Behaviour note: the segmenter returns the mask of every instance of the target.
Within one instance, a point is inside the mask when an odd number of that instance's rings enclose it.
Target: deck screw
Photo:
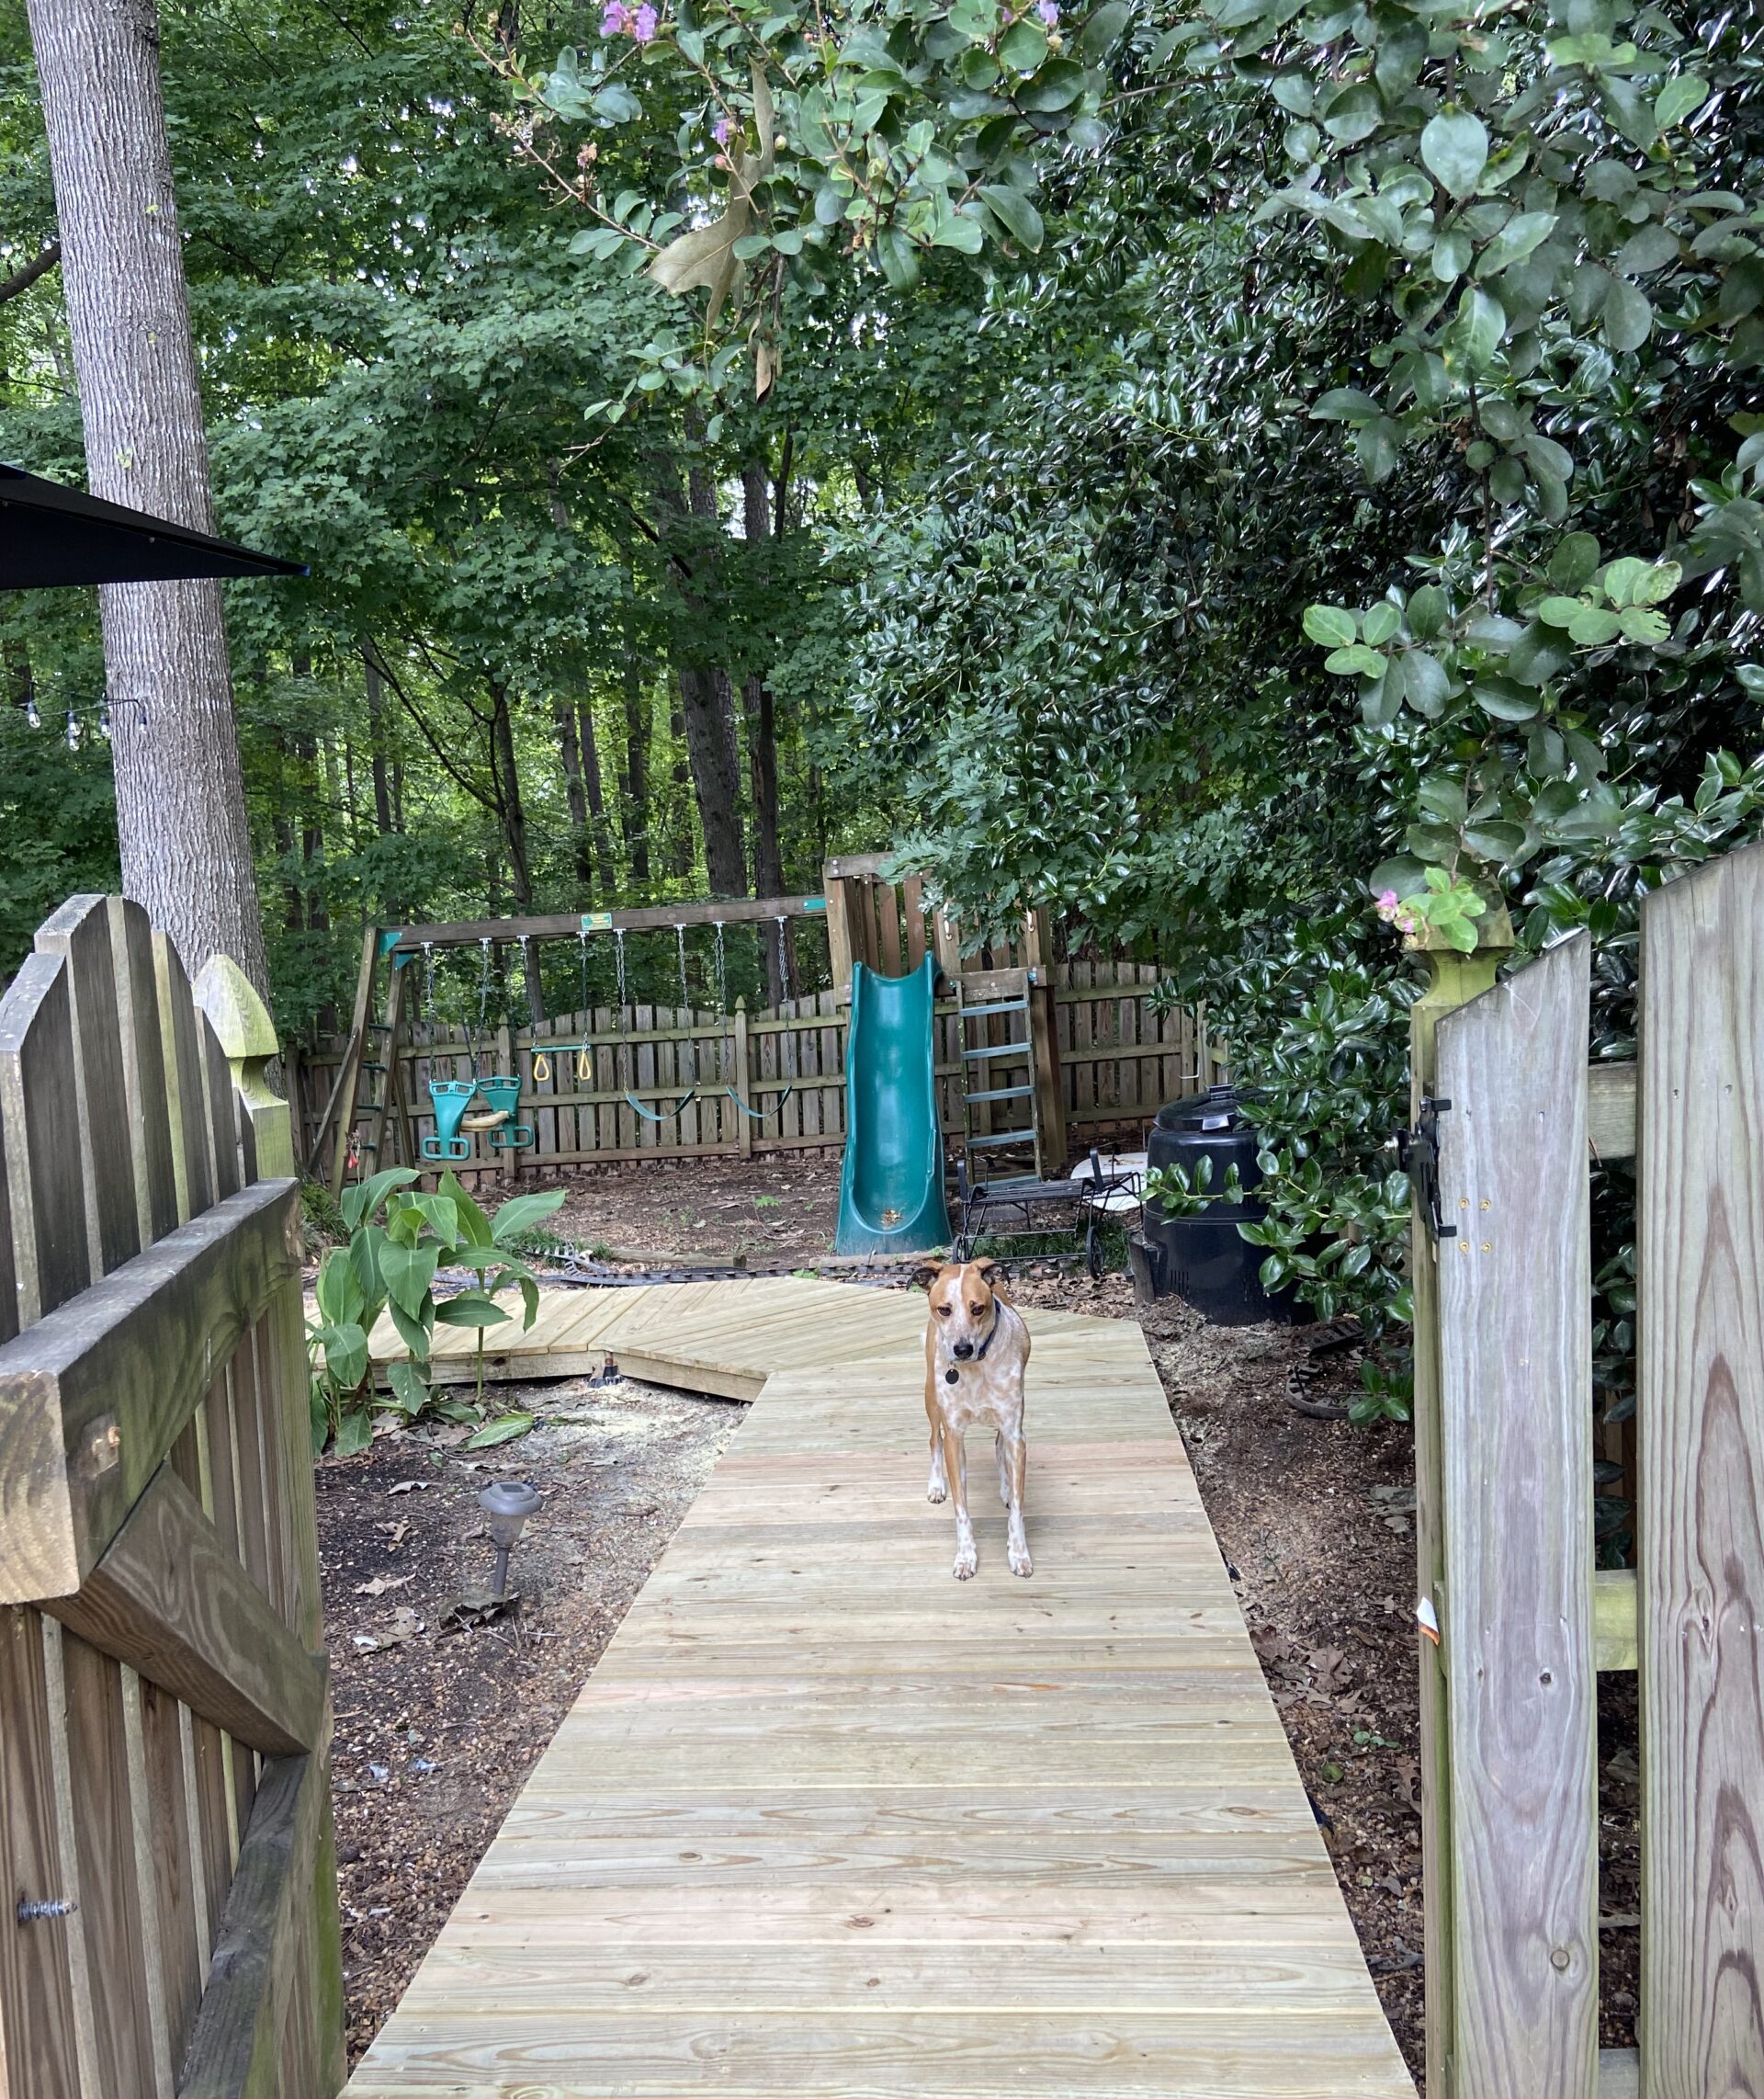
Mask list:
[[[1555,1947],[1550,1955],[1552,1967],[1559,1972],[1566,1972],[1571,1965],[1571,1956],[1566,1947]]]
[[[43,1900],[22,1899],[17,1902],[16,1912],[17,1922],[21,1925],[34,1922],[63,1918],[71,1914],[77,1906],[73,1900],[62,1898]]]

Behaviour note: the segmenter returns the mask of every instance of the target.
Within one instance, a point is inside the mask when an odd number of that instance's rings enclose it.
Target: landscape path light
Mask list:
[[[507,1578],[511,1552],[522,1535],[527,1518],[541,1507],[541,1496],[528,1481],[499,1481],[483,1489],[477,1497],[497,1555],[492,1594],[496,1602],[508,1600]]]

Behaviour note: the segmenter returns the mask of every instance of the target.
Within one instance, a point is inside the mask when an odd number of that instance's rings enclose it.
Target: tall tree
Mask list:
[[[65,297],[92,493],[208,533],[214,528],[208,458],[158,66],[159,30],[155,0],[30,0],[29,13],[56,197]],[[122,884],[169,933],[192,972],[217,950],[230,954],[266,993],[267,974],[238,744],[220,584],[208,580],[108,585],[100,594],[115,769]]]

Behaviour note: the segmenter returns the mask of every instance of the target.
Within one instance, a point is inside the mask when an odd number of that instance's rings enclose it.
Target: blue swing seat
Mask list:
[[[488,1102],[492,1112],[503,1118],[499,1125],[489,1130],[489,1142],[494,1150],[525,1150],[532,1147],[536,1140],[532,1127],[517,1120],[522,1084],[519,1075],[496,1075],[479,1080],[477,1089]]]
[[[476,1081],[430,1081],[428,1085],[435,1123],[435,1134],[422,1139],[420,1148],[424,1159],[433,1162],[460,1163],[471,1157],[472,1143],[459,1134],[460,1125],[471,1098],[480,1090]]]

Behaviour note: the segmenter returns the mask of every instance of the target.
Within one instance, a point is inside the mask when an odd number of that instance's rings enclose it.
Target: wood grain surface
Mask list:
[[[1596,1682],[1592,1634],[1590,1280],[1586,1077],[1590,944],[1582,936],[1563,944],[1438,1023],[1441,1208],[1457,1232],[1439,1244],[1439,1298],[1444,1577],[1443,1648],[1452,1774],[1451,1821],[1456,2099],[1512,2099],[1521,2093],[1593,2099],[1597,2075]]]
[[[620,1322],[672,1381],[765,1378],[759,1399],[529,1782],[404,2000],[355,2074],[357,2099],[446,2094],[694,2095],[1130,2094],[1393,2099],[1412,2090],[1384,2020],[1137,1327],[1032,1311],[1028,1518],[1037,1571],[1026,1582],[1007,1572],[1001,1509],[978,1497],[979,1576],[954,1583],[949,1512],[927,1504],[920,1297],[789,1279],[611,1293],[574,1315],[623,1360]]]
[[[1656,892],[1643,908],[1638,1212],[1638,1409],[1641,1490],[1639,1533],[1643,1797],[1642,2088],[1647,2099],[1747,2099],[1764,2091],[1764,850],[1754,845]]]

